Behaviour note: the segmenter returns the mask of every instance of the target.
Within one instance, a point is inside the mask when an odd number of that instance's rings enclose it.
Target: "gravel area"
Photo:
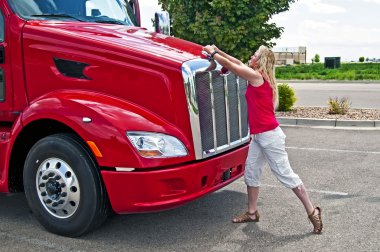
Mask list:
[[[374,109],[355,109],[353,108],[349,109],[348,113],[344,115],[340,115],[328,114],[328,107],[294,107],[293,110],[286,112],[276,112],[276,117],[302,118],[326,119],[330,119],[353,120],[380,120],[380,110]]]

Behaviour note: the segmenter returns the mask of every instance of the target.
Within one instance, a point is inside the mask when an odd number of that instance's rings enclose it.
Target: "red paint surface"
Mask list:
[[[24,21],[11,11],[6,1],[0,1],[0,7],[4,15],[5,33],[5,41],[0,43],[4,48],[6,61],[0,65],[5,74],[5,102],[0,102],[0,192],[8,192],[9,164],[15,142],[26,127],[37,121],[48,119],[62,123],[77,133],[84,142],[93,141],[103,155],[96,160],[100,167],[132,167],[137,169],[133,172],[119,172],[102,170],[102,175],[112,206],[116,212],[122,213],[129,212],[153,211],[175,207],[213,191],[231,182],[243,174],[247,146],[203,161],[196,161],[181,68],[182,64],[186,61],[200,57],[202,47],[193,43],[160,34],[152,33],[140,28],[117,25],[79,22],[47,21]],[[142,158],[134,149],[126,136],[126,131],[144,131],[165,133],[181,140],[189,152],[188,156],[178,158],[152,159]],[[71,78],[62,75],[55,66],[54,58],[80,62],[88,64],[83,73],[90,79]],[[232,169],[233,178],[225,182],[221,182],[221,175],[227,169]],[[83,123],[83,117],[92,118],[92,123]],[[202,180],[206,175],[207,181],[202,186]]]

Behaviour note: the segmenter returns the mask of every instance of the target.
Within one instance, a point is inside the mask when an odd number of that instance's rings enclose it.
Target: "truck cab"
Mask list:
[[[96,228],[106,219],[109,212],[121,214],[151,212],[177,207],[225,186],[243,175],[249,139],[245,93],[247,82],[231,73],[225,73],[218,64],[202,54],[202,46],[186,41],[139,27],[140,21],[138,1],[108,0],[0,0],[0,192],[7,193],[24,191],[30,208],[39,222],[50,232],[71,237],[80,236]]]

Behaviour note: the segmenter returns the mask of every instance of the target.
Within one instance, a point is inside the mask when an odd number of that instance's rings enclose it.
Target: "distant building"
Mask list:
[[[369,62],[380,62],[380,58],[370,58],[372,59],[368,58],[364,61]]]
[[[275,55],[276,61],[276,65],[286,65],[301,64],[305,64],[306,62],[306,47],[284,47],[282,48],[274,48],[273,51]]]

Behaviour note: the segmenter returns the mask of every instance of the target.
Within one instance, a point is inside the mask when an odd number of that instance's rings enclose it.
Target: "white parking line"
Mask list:
[[[312,189],[307,189],[306,191],[310,192],[314,192],[318,193],[331,195],[346,196],[349,194],[344,192],[328,191]],[[278,188],[284,188],[284,186],[277,185],[273,185],[263,184],[261,186],[265,187]]]
[[[329,191],[321,190],[311,189],[307,189],[308,192],[312,192],[324,194],[331,195],[344,196],[348,196],[349,194],[345,192]],[[261,187],[279,188],[285,188],[285,187],[281,185],[277,185],[261,184],[260,188]],[[244,181],[237,181],[238,183],[246,185]]]
[[[313,148],[309,148],[295,147],[289,147],[289,146],[285,148],[288,149],[303,150],[318,151],[322,151],[335,152],[348,153],[352,153],[369,154],[380,154],[380,152],[368,151],[362,151],[350,150],[332,149]]]

